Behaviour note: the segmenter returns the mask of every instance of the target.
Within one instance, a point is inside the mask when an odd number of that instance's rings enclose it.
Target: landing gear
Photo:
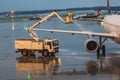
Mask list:
[[[103,41],[102,38],[103,37],[100,37],[99,42],[99,47],[97,51],[97,59],[100,59],[102,56],[104,59],[106,54],[105,45],[102,44],[108,39],[106,37]],[[102,51],[102,52],[101,53],[101,51]]]
[[[102,45],[101,49],[100,46],[97,51],[97,59],[98,59],[102,58],[100,57],[105,58],[106,54],[105,45]],[[101,51],[102,51],[102,52],[101,53]]]
[[[101,60],[100,61],[100,66],[103,71],[103,64],[102,66],[103,60],[105,58],[106,54],[105,45],[102,44],[108,39],[106,38],[103,40],[102,41],[102,37],[100,37],[99,42],[99,47],[97,51],[97,59]]]

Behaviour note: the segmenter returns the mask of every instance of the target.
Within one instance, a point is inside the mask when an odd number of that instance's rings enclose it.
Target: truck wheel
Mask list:
[[[48,52],[47,51],[43,51],[42,56],[48,56]]]
[[[24,51],[21,51],[21,54],[24,56],[28,56],[28,52],[26,50],[22,50]]]
[[[55,53],[52,53],[51,56],[55,56]]]

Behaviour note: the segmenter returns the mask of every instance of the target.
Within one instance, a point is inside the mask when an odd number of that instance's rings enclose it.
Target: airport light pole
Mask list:
[[[111,14],[110,7],[109,0],[106,0],[107,6],[107,10],[108,14]]]
[[[12,30],[14,30],[14,10],[11,10],[10,12],[10,16],[12,20]]]

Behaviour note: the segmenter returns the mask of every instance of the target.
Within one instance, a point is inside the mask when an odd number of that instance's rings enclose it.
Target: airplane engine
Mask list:
[[[85,50],[92,53],[97,51],[98,49],[98,45],[97,41],[96,41],[92,39],[87,39],[84,44],[84,48],[87,49]]]

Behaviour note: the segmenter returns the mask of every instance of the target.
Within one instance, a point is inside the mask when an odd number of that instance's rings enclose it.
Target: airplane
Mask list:
[[[102,57],[106,58],[105,57],[105,53],[106,55],[105,51],[105,47],[104,42],[109,38],[116,42],[116,43],[120,44],[120,22],[119,24],[120,15],[106,15],[104,19],[103,19],[101,23],[104,28],[106,31],[105,33],[97,33],[89,31],[77,31],[63,30],[46,29],[37,29],[37,28],[33,30],[38,30],[43,31],[52,32],[50,33],[57,32],[63,33],[76,34],[87,35],[88,37],[88,38],[85,42],[84,47],[86,50],[87,51],[91,53],[97,52],[97,58],[100,59]],[[98,36],[99,38],[99,42],[98,42],[94,39],[91,38],[91,36]],[[102,54],[101,52],[102,50]]]
[[[85,19],[90,19],[95,18],[95,19],[99,17],[101,14],[101,9],[98,9],[97,13],[95,14],[83,14],[74,16],[73,19],[82,19],[80,18]]]

